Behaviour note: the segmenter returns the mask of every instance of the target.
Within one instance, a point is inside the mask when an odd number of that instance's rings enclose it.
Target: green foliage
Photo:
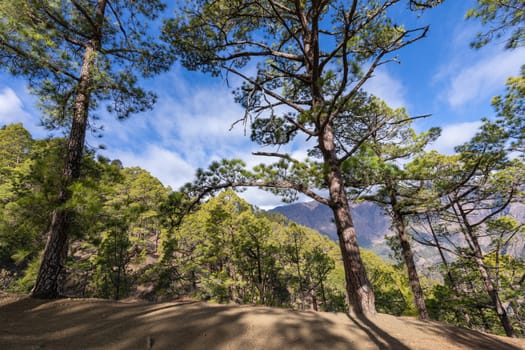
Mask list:
[[[128,273],[128,266],[131,260],[132,256],[130,249],[131,243],[125,227],[120,228],[114,227],[105,234],[102,239],[97,256],[93,260],[93,265],[95,269],[93,277],[93,282],[97,295],[106,298],[111,298],[117,300],[128,295],[131,282]]]
[[[300,308],[320,306],[324,309],[340,309],[344,277],[333,277],[337,248],[334,243],[323,239],[313,232],[293,224],[287,227],[286,220],[273,216],[268,217],[262,212],[258,212],[230,191],[223,191],[203,205],[197,212],[186,217],[171,239],[171,249],[164,251],[170,254],[169,258],[164,256],[162,260],[170,263],[162,266],[177,271],[168,275],[176,278],[168,289],[180,293],[189,293],[204,299],[210,299],[221,302],[229,301],[280,306],[295,306]]]
[[[220,302],[252,303],[276,306],[333,311],[347,311],[345,297],[345,275],[338,246],[326,237],[290,222],[281,216],[256,210],[230,190],[221,192],[187,214],[187,205],[190,201],[185,193],[171,193],[147,172],[139,168],[124,168],[117,162],[95,157],[91,152],[85,155],[82,177],[71,185],[72,197],[65,205],[76,214],[73,223],[74,234],[68,266],[68,294],[119,299],[129,296],[140,296],[153,300],[169,296],[188,296]],[[49,221],[47,214],[53,203],[53,192],[59,182],[58,160],[63,149],[63,139],[29,141],[26,158],[12,169],[20,174],[12,179],[11,194],[3,205],[0,220],[2,285],[10,290],[24,292],[30,291],[36,276],[44,241],[39,227]],[[502,331],[473,259],[464,258],[450,264],[448,268],[456,282],[429,286],[423,279],[429,310],[433,318],[498,333]],[[500,215],[487,220],[480,233],[491,238],[483,261],[496,284],[515,324],[523,324],[523,261],[502,254],[510,241],[523,232],[522,226],[510,217]],[[490,203],[502,205],[501,194],[523,174],[520,161],[506,162],[505,158],[492,157],[482,162],[474,161],[471,144],[463,155],[443,156],[433,153],[418,157],[404,168],[377,167],[391,176],[400,176],[402,171],[426,174],[443,168],[451,178],[439,178],[438,186],[463,178],[456,166],[461,161],[470,166],[489,163],[496,160],[503,165],[483,180],[476,178],[477,190],[495,200]],[[413,296],[403,269],[385,262],[369,251],[361,251],[375,293],[377,310],[396,315],[415,315],[416,311],[411,302]],[[226,178],[237,181],[230,171],[239,162],[221,162],[212,169],[220,181]],[[5,127],[19,135],[27,134],[21,129]],[[378,166],[382,159],[371,156]],[[470,324],[465,319],[464,314],[469,314]],[[479,140],[492,140],[488,135]],[[469,197],[469,203],[476,203]],[[372,146],[363,149],[373,150]]]
[[[525,66],[522,66],[520,76],[508,78],[506,85],[506,94],[502,96],[497,96],[493,98],[492,103],[496,112],[496,124],[503,129],[506,138],[510,138],[511,142],[511,151],[517,151],[522,158],[525,151],[525,122],[523,117],[525,114]]]
[[[4,150],[3,146],[12,147],[13,152],[5,152],[0,159],[0,169],[6,177],[2,177],[0,181],[0,190],[2,197],[0,201],[0,261],[8,265],[13,263],[25,265],[26,261],[25,256],[29,259],[43,247],[44,239],[42,229],[49,225],[49,211],[55,206],[53,194],[57,191],[60,180],[59,160],[62,154],[63,140],[59,139],[34,141],[26,130],[19,124],[5,126],[0,130],[1,140],[6,142],[0,149]],[[17,255],[16,260],[11,256]]]
[[[34,285],[40,265],[41,256],[37,255],[32,257],[28,262],[23,272],[22,277],[17,279],[9,284],[9,286],[6,290],[17,293],[27,293],[31,290]]]
[[[90,88],[93,92],[89,107],[92,112],[102,103],[109,101],[105,106],[119,118],[126,118],[131,114],[151,108],[156,96],[143,90],[137,86],[137,73],[146,76],[150,76],[168,68],[171,61],[164,46],[151,34],[151,25],[165,6],[159,1],[112,1],[106,7],[106,11],[85,0],[72,2],[60,0],[32,2],[17,0],[1,3],[0,8],[0,66],[14,74],[28,78],[29,89],[40,98],[40,107],[44,112],[44,124],[50,127],[62,127],[70,124],[74,108],[75,98],[78,89],[80,70],[84,61],[86,49],[102,37],[101,43],[92,54],[95,63],[90,72],[91,77]],[[103,20],[101,23],[97,11],[102,11]]]
[[[165,230],[160,218],[161,204],[167,200],[168,192],[156,178],[140,168],[122,168],[118,162],[111,162],[103,158],[95,160],[92,152],[84,156],[81,177],[69,186],[71,197],[63,206],[70,210],[73,219],[69,227],[73,246],[68,268],[72,274],[69,285],[70,293],[118,298],[125,296],[130,290],[132,280],[140,273],[135,266],[142,265],[147,254],[155,254],[160,247],[160,237]],[[0,129],[3,138],[15,152],[4,153],[0,161],[0,167],[11,173],[3,184],[9,191],[0,204],[0,264],[7,272],[20,277],[30,262],[31,268],[38,268],[40,261],[36,258],[44,247],[45,239],[43,230],[50,222],[49,212],[57,206],[55,194],[61,183],[60,165],[63,154],[64,139],[32,140],[28,132],[20,125],[10,125]],[[25,277],[16,284],[25,290],[35,277],[26,271]]]
[[[376,307],[379,312],[395,315],[415,315],[417,312],[412,302],[413,296],[407,282],[406,273],[401,269],[385,262],[380,258],[371,252],[362,250],[362,255],[366,265],[370,280],[374,288],[376,299]]]
[[[525,26],[522,24],[525,23],[525,6],[522,0],[477,0],[477,6],[469,10],[466,15],[467,18],[475,18],[480,19],[483,25],[491,25],[482,32],[478,33],[477,38],[471,45],[476,48],[480,48],[492,40],[504,37],[506,41],[506,48],[515,48],[525,45]]]
[[[251,121],[251,139],[262,146],[278,146],[291,143],[301,134],[309,141],[308,159],[295,159],[288,154],[278,152],[259,152],[255,154],[278,159],[269,165],[263,164],[248,172],[238,166],[228,169],[234,173],[217,176],[218,168],[227,169],[233,162],[213,163],[208,171],[199,171],[195,184],[204,184],[208,186],[194,186],[207,193],[228,187],[252,186],[266,189],[282,197],[284,201],[295,201],[299,192],[333,208],[339,236],[348,235],[348,243],[341,247],[345,262],[348,296],[351,306],[356,312],[375,313],[373,291],[367,278],[358,250],[347,200],[347,190],[353,186],[345,176],[357,169],[348,158],[353,157],[372,135],[389,129],[391,125],[402,122],[403,110],[392,111],[382,102],[364,92],[362,87],[380,65],[387,63],[393,53],[425,36],[428,26],[409,30],[389,17],[390,9],[398,1],[317,1],[281,2],[258,0],[249,2],[237,1],[203,1],[186,2],[175,10],[174,18],[166,22],[163,28],[163,39],[171,45],[174,53],[189,70],[198,70],[217,76],[223,72],[240,77],[243,83],[234,91],[235,99],[245,110],[244,121]],[[439,5],[440,0],[411,1],[407,2],[412,11]],[[350,271],[349,266],[355,266],[360,271]],[[257,69],[247,69],[250,63]],[[336,208],[343,208],[338,214]]]
[[[456,287],[448,283],[435,285],[430,293],[431,297],[428,300],[428,305],[432,318],[465,327],[469,327],[483,331],[502,335],[506,335],[482,282],[477,266],[467,259],[461,259],[449,265],[448,269],[457,283]],[[523,327],[523,304],[522,299],[525,292],[525,287],[520,279],[525,275],[525,266],[523,260],[513,258],[507,255],[498,256],[497,254],[487,255],[484,260],[498,286],[506,308],[512,323],[518,328]],[[467,314],[468,322],[465,317]]]
[[[370,76],[385,55],[393,52],[421,38],[427,29],[408,30],[389,19],[386,11],[393,3],[382,4],[378,2],[349,4],[343,1],[291,3],[286,2],[277,4],[270,1],[255,1],[247,4],[240,1],[198,1],[186,4],[175,10],[175,17],[163,26],[164,40],[170,44],[174,53],[187,68],[218,75],[223,71],[240,76],[245,83],[235,91],[235,98],[246,110],[245,118],[251,121],[251,139],[263,146],[288,144],[301,134],[317,140],[305,160],[293,159],[289,154],[261,152],[257,155],[279,158],[274,164],[257,166],[251,174],[242,170],[242,164],[227,168],[235,162],[223,161],[220,167],[232,176],[218,176],[217,163],[212,164],[209,171],[199,171],[194,186],[204,191],[215,186],[222,188],[235,185],[258,186],[283,197],[284,201],[293,201],[302,193],[326,204],[330,199],[315,195],[315,190],[329,188],[328,164],[336,164],[348,173],[351,162],[346,162],[373,133],[385,130],[407,117],[403,109],[393,111],[378,99],[363,92],[360,87]],[[411,8],[421,9],[436,6],[441,1],[409,1]],[[249,61],[257,65],[256,73],[243,71]],[[320,150],[333,147],[337,151],[330,155]],[[327,140],[332,140],[333,145],[320,145]],[[353,186],[342,179],[337,179],[349,187]]]
[[[433,213],[432,217],[427,216],[427,224],[433,239],[424,238],[420,241],[438,248],[451,289],[447,292],[440,290],[443,296],[447,294],[454,297],[456,309],[443,318],[460,320],[472,326],[481,327],[489,331],[500,332],[503,328],[507,336],[515,335],[516,324],[507,309],[509,300],[505,299],[505,289],[501,289],[499,275],[501,268],[497,262],[504,260],[505,251],[509,244],[521,231],[521,225],[503,214],[513,202],[519,202],[523,197],[523,185],[525,181],[525,170],[523,162],[518,158],[508,160],[509,133],[495,123],[486,121],[478,133],[468,142],[456,148],[458,155],[447,160],[458,169],[442,177],[440,181],[432,184],[440,195],[432,210],[427,210],[427,214]],[[458,266],[448,263],[443,251],[451,252],[457,259]],[[466,298],[477,300],[484,300],[482,305],[477,305],[477,309],[469,306]],[[496,263],[489,263],[494,254]],[[522,329],[523,325],[518,323],[517,327]],[[456,275],[455,270],[463,270]],[[477,316],[483,321],[478,322]]]

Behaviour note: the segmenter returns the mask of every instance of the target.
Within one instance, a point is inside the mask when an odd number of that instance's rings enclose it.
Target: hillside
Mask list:
[[[351,204],[352,217],[356,228],[358,242],[360,247],[371,250],[383,258],[388,259],[391,252],[384,239],[385,235],[391,234],[391,221],[389,216],[377,205],[371,202],[364,202],[357,204]],[[337,238],[337,233],[331,209],[327,206],[314,201],[309,202],[297,203],[277,207],[269,211],[271,212],[280,213],[296,223],[309,227],[329,237],[336,242]]]
[[[423,322],[410,318],[380,314],[372,319],[352,317],[342,313],[302,312],[266,307],[222,305],[191,301],[178,301],[159,303],[129,302],[114,302],[96,299],[65,299],[54,301],[35,300],[22,296],[0,294],[0,320],[2,327],[0,334],[0,349],[7,349],[182,349],[379,349],[403,350],[414,349],[491,349],[514,350],[525,349],[525,340],[505,338],[453,327],[436,322]]]
[[[352,217],[356,228],[358,242],[361,247],[371,250],[383,258],[388,258],[390,250],[384,239],[385,235],[391,234],[391,221],[389,216],[376,204],[369,202],[364,202],[357,204],[351,204]],[[296,203],[277,207],[269,211],[282,214],[291,220],[300,224],[311,228],[329,237],[333,240],[337,240],[337,234],[332,212],[328,207],[317,202]],[[438,258],[433,248],[425,247],[419,245],[415,247],[416,253],[416,257],[421,265],[431,265],[437,262]],[[525,257],[525,235],[517,235],[509,245],[506,251],[510,256],[517,257]],[[512,203],[502,214],[509,215],[515,218],[521,223],[525,223],[525,205],[520,203]]]
[[[323,234],[328,236],[333,240],[337,240],[337,234],[332,212],[330,208],[313,200],[312,202],[296,203],[290,205],[280,206],[269,211],[282,214],[291,220],[303,225],[314,229]],[[358,235],[358,243],[363,247],[369,248],[375,240],[382,239],[389,231],[391,223],[390,219],[380,207],[370,202],[364,202],[359,204],[355,204],[350,207]]]

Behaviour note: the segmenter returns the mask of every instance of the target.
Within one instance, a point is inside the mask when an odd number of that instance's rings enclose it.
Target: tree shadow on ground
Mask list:
[[[347,317],[352,321],[354,325],[365,332],[373,342],[377,345],[379,349],[392,350],[408,350],[411,348],[408,347],[399,340],[391,336],[364,315],[360,314],[353,316],[346,312]]]
[[[498,340],[480,333],[461,330],[433,322],[430,330],[425,323],[418,320],[390,318],[370,319],[356,316],[328,313],[303,312],[258,306],[221,305],[194,301],[178,301],[159,303],[138,302],[126,303],[95,299],[64,299],[52,301],[23,298],[6,303],[0,303],[0,348],[13,350],[38,348],[59,349],[220,349],[292,349],[368,350],[376,349],[403,350],[422,347],[414,346],[414,339],[398,338],[398,334],[390,332],[388,322],[398,322],[416,337],[426,337],[430,344],[439,336],[453,339],[450,343],[469,349],[493,349],[516,350],[520,348],[498,342]]]
[[[50,348],[58,349],[200,349],[283,349],[283,345],[286,349],[353,349],[342,335],[334,334],[330,329],[336,324],[313,313],[298,313],[290,310],[261,307],[249,307],[209,304],[198,302],[151,304],[146,303],[126,304],[100,300],[59,300],[50,302],[26,298],[0,308],[0,317],[3,321],[0,336],[0,349]]]
[[[407,327],[411,327],[423,333],[433,336],[438,336],[446,338],[465,349],[488,350],[492,350],[496,349],[501,350],[523,350],[525,347],[521,346],[516,346],[504,342],[493,336],[473,330],[457,327],[434,321],[425,322],[415,319],[405,319],[404,321],[407,325]]]

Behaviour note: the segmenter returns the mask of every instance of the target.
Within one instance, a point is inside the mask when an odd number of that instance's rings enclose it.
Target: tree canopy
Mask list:
[[[93,113],[101,103],[106,103],[107,110],[116,114],[117,118],[125,118],[134,113],[151,109],[156,97],[139,87],[137,83],[137,75],[148,77],[168,68],[172,60],[163,45],[151,35],[151,24],[165,6],[159,1],[62,1],[31,1],[22,0],[0,3],[0,67],[27,79],[30,91],[39,97],[43,124],[52,128],[65,126],[70,133],[66,144],[60,185],[57,189],[57,201],[52,211],[47,243],[40,267],[39,277],[32,292],[33,297],[54,298],[61,295],[65,278],[65,263],[68,247],[68,238],[72,214],[64,206],[70,196],[69,187],[80,175],[87,128],[96,129],[96,117]]]
[[[187,68],[218,75],[222,72],[240,77],[244,84],[236,90],[236,99],[246,110],[244,121],[251,121],[252,140],[264,147],[288,144],[301,135],[312,140],[308,160],[294,159],[288,154],[277,152],[259,152],[255,155],[273,157],[279,160],[271,166],[262,166],[256,169],[257,176],[250,179],[247,172],[241,172],[235,184],[257,186],[268,188],[291,199],[297,191],[329,206],[333,211],[344,260],[351,310],[358,313],[375,313],[373,292],[360,257],[354,227],[348,205],[348,195],[342,166],[375,132],[396,121],[384,114],[378,101],[361,90],[362,86],[372,75],[377,67],[394,60],[393,53],[425,36],[428,27],[408,29],[393,22],[386,11],[400,1],[366,3],[359,1],[321,1],[303,2],[263,0],[250,2],[198,1],[176,9],[175,18],[165,24],[164,38]],[[409,2],[417,8],[432,7],[436,2]],[[327,189],[328,196],[319,195],[319,189]],[[214,170],[229,171],[216,165]],[[219,178],[212,175],[211,181]]]

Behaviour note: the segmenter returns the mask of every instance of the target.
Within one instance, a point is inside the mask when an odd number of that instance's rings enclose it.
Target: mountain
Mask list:
[[[364,248],[371,249],[377,252],[373,247],[379,243],[385,247],[384,236],[390,233],[391,220],[381,207],[371,202],[364,202],[351,205],[351,211],[355,226],[359,245]],[[296,223],[312,228],[336,241],[337,239],[337,233],[332,211],[328,206],[313,201],[311,202],[299,203],[273,208],[270,212],[280,213]]]
[[[377,205],[371,202],[365,202],[357,204],[352,204],[351,209],[352,217],[354,221],[358,242],[361,247],[371,250],[383,258],[387,258],[391,252],[385,241],[384,236],[392,233],[390,217]],[[337,239],[337,234],[332,212],[329,207],[314,201],[309,202],[299,203],[277,207],[269,211],[279,213],[297,223],[312,228],[336,241]],[[438,257],[433,248],[427,247],[417,244],[414,248],[419,265],[431,265],[438,262]],[[525,257],[525,235],[519,233],[512,241],[506,249],[505,252],[511,256],[516,257]],[[504,215],[509,215],[515,218],[518,222],[525,223],[525,204],[517,203],[513,203],[505,210]]]
[[[520,256],[525,258],[525,233],[517,234],[513,239],[510,245],[506,248],[506,253],[512,256]],[[504,214],[509,215],[515,218],[519,223],[525,224],[525,203],[514,203],[509,206]]]

